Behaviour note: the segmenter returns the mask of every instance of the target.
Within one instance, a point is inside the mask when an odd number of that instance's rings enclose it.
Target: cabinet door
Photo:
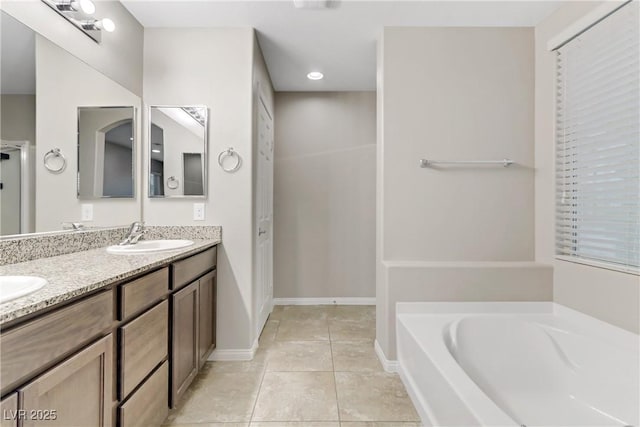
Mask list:
[[[199,350],[198,354],[199,360],[199,368],[201,368],[206,361],[209,355],[215,346],[216,318],[216,272],[214,271],[199,279]]]
[[[18,425],[17,422],[19,416],[18,411],[18,404],[17,393],[13,393],[5,398],[0,403],[0,410],[1,416],[0,427],[15,427]]]
[[[171,407],[174,408],[198,372],[198,342],[199,280],[172,295],[172,328],[171,369]]]
[[[97,427],[111,427],[112,413],[111,403],[112,389],[112,338],[110,334],[61,363],[19,390],[22,406],[25,411],[24,427],[32,426]]]

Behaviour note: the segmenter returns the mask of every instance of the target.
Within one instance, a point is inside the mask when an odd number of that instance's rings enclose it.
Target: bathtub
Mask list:
[[[634,334],[554,303],[397,303],[397,329],[398,371],[425,426],[640,426],[639,361],[639,337]]]

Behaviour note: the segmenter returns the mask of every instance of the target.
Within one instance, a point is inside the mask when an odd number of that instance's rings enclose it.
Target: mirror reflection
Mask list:
[[[35,121],[36,103],[35,36],[33,31],[5,13],[0,12],[0,58],[1,74],[0,85],[1,89],[0,164],[0,235],[6,235],[33,232],[35,228],[35,195],[33,190],[36,125]]]
[[[83,200],[102,198],[134,198],[135,157],[134,107],[79,107],[78,112],[78,198]]]
[[[149,197],[202,197],[206,195],[206,155],[207,133],[207,108],[202,106],[152,106],[150,110]]]
[[[141,198],[137,198],[140,169],[132,167],[140,156],[138,119],[133,119],[142,106],[140,97],[2,10],[0,14],[0,215],[0,236],[68,229],[72,223],[80,223],[86,228],[118,226],[141,219]]]

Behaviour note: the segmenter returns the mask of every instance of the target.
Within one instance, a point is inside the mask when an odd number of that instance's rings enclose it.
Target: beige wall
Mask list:
[[[143,27],[126,9],[119,1],[95,1],[97,17],[107,17],[113,20],[116,25],[116,32],[103,34],[102,42],[98,44],[60,16],[48,6],[39,0],[3,0],[0,4],[0,8],[38,33],[47,38],[81,60],[120,84],[138,96],[142,96],[142,67]]]
[[[7,140],[29,141],[33,145],[35,145],[35,120],[36,102],[35,95],[0,95],[0,105],[2,106],[0,123],[2,124],[1,131],[1,138]]]
[[[535,199],[536,261],[554,264],[554,301],[578,310],[636,333],[640,332],[640,280],[639,276],[554,259],[554,219],[555,201],[554,195],[555,157],[554,145],[555,101],[554,95],[555,73],[555,54],[547,50],[547,42],[577,20],[600,5],[602,2],[572,2],[559,9],[535,28],[536,49],[535,54],[535,81],[536,95],[535,118],[535,144],[536,184]]]
[[[352,297],[375,297],[375,92],[278,92],[276,96],[275,187],[274,191],[275,243],[274,264],[275,274],[275,298]]]
[[[480,28],[386,28],[384,34],[385,51],[384,110],[385,180],[384,217],[385,260],[471,261],[511,261],[532,260],[534,255],[533,204],[533,30],[524,28],[502,29]],[[460,160],[465,159],[502,159],[506,157],[518,163],[511,168],[493,167],[466,167],[443,170],[418,168],[420,158]]]
[[[36,231],[60,230],[63,222],[81,222],[81,203],[90,203],[94,204],[94,220],[86,224],[93,226],[123,225],[140,219],[140,189],[136,187],[136,199],[109,199],[82,201],[77,199],[77,170],[78,166],[77,151],[77,107],[82,106],[132,106],[136,108],[136,122],[140,119],[141,99],[137,96],[43,37],[36,35],[36,75],[37,79],[36,98],[36,198]],[[62,173],[54,174],[46,170],[42,162],[44,155],[53,148],[59,148],[67,159],[67,167]],[[141,158],[139,126],[136,135],[137,147],[135,155],[137,160]],[[138,187],[140,170],[138,166],[136,181]]]
[[[549,300],[551,296],[551,267],[532,264],[534,257],[534,157],[533,134],[534,82],[534,36],[532,28],[385,28],[379,47],[378,89],[379,127],[377,181],[377,340],[387,359],[395,359],[395,303],[400,301],[483,300]],[[419,168],[418,161],[422,158],[449,160],[502,159],[506,157],[517,163],[512,167]]]
[[[144,199],[144,221],[151,225],[220,225],[223,229],[223,243],[218,253],[218,298],[225,303],[218,305],[218,344],[217,353],[249,350],[254,343],[253,306],[253,159],[253,114],[254,32],[251,28],[200,29],[184,28],[157,28],[145,30],[144,66],[144,88],[146,109],[152,105],[207,105],[209,110],[208,175],[208,194],[206,199]],[[243,159],[242,167],[236,173],[226,173],[218,166],[217,155],[228,147],[233,147]],[[206,220],[193,221],[193,204],[201,202],[206,204]],[[145,161],[144,192],[148,187],[148,166]]]

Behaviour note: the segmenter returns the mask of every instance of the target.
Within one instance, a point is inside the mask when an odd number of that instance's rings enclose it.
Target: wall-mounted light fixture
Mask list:
[[[96,7],[93,0],[42,0],[42,1],[84,33],[95,41],[101,43],[102,31],[111,32],[115,31],[115,24],[111,19],[107,18],[99,19],[92,16],[96,12]]]
[[[110,18],[104,18],[100,20],[95,19],[79,22],[83,29],[88,30],[92,30],[97,31],[104,30],[108,32],[115,32],[115,24]]]
[[[76,12],[81,11],[88,15],[92,15],[95,11],[95,4],[90,0],[62,0],[54,2],[58,11],[65,12]]]

